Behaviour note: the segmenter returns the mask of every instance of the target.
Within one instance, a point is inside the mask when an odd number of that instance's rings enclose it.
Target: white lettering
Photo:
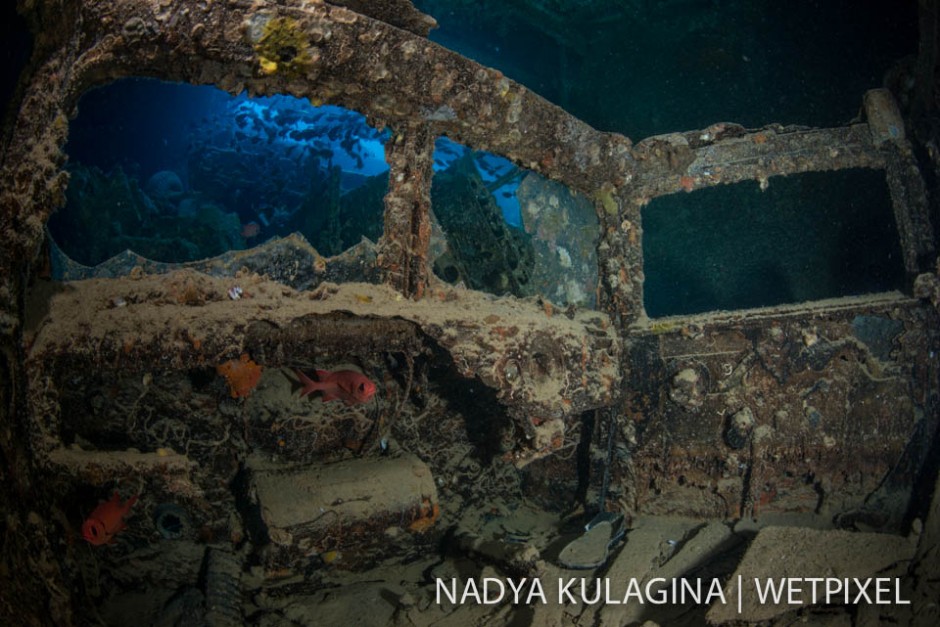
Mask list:
[[[871,579],[865,579],[863,584],[858,578],[853,578],[854,583],[859,589],[858,593],[853,602],[853,604],[858,604],[860,599],[864,598],[867,604],[873,604],[867,593],[867,587],[871,584]]]
[[[569,589],[576,581],[577,579],[571,578],[564,582],[562,578],[559,578],[558,603],[563,604],[566,602],[565,597],[567,597],[567,602],[575,605],[576,601]]]
[[[779,588],[774,579],[767,579],[763,588],[761,585],[761,580],[755,577],[754,582],[758,597],[759,603],[763,605],[768,603],[769,598],[773,604],[780,604],[785,585],[786,579],[779,580]]]
[[[647,601],[652,604],[663,604],[668,603],[668,592],[662,584],[666,583],[665,578],[652,578],[646,583],[645,592]]]
[[[696,604],[700,604],[701,600],[701,579],[695,579],[695,587],[688,579],[682,578],[677,580],[673,580],[673,603],[683,604],[687,603],[686,593],[688,592],[692,601]]]
[[[726,604],[726,600],[723,591],[722,587],[718,579],[712,578],[710,588],[708,594],[705,600],[705,604],[711,605],[713,601],[713,597],[716,597],[720,600],[721,604]]]
[[[825,601],[827,604],[832,603],[831,598],[843,591],[843,584],[841,579],[835,578],[825,578]]]
[[[644,605],[644,598],[641,592],[637,578],[630,578],[622,602],[624,604],[628,603],[631,597],[634,597],[637,602]]]
[[[817,604],[817,584],[826,580],[823,578],[810,577],[803,580],[811,584],[811,599],[810,604]]]
[[[441,593],[443,592],[451,604],[457,604],[456,598],[457,596],[456,589],[456,579],[451,578],[451,588],[449,591],[442,579],[438,578],[436,581],[436,604],[441,605]]]
[[[501,602],[505,593],[505,586],[501,579],[489,577],[485,577],[483,580],[483,605],[489,605],[496,604]],[[498,596],[494,598],[490,597],[491,586],[494,586],[498,588],[499,592]]]
[[[519,582],[517,586],[512,579],[508,579],[508,584],[513,594],[513,603],[518,605],[520,602],[519,596],[521,591],[527,580],[526,578],[522,578]]]
[[[613,605],[620,604],[619,600],[611,595],[610,582],[610,578],[605,578],[604,581],[605,603],[609,605]],[[598,581],[598,586],[600,585]]]
[[[465,584],[463,595],[461,596],[460,603],[462,605],[466,603],[468,598],[472,596],[473,599],[476,604],[481,604],[481,599],[476,584],[475,580],[471,578]]]
[[[588,578],[581,578],[581,600],[585,603],[591,605],[598,603],[601,598],[601,588],[599,579],[594,579],[594,594],[593,598],[588,598],[589,591]],[[609,580],[605,578],[605,586],[609,588]]]
[[[799,585],[803,582],[801,578],[787,578],[787,585],[788,589],[787,602],[788,605],[802,605],[802,587]]]
[[[494,605],[509,600],[506,591],[506,582],[512,592],[512,603],[518,605],[524,603],[530,605],[539,600],[543,605],[548,603],[541,581],[537,578],[530,580],[526,578],[516,581],[510,578],[505,580],[493,577],[487,577],[479,581],[472,579],[467,580],[458,599],[458,582],[456,578],[446,581],[440,578],[436,579],[436,603],[441,604],[443,600],[453,604],[464,604],[470,602],[480,605]],[[574,603],[574,597],[569,594],[569,599]],[[561,591],[558,602],[562,602]]]
[[[891,603],[889,599],[881,597],[883,593],[887,594],[890,590],[890,579],[886,578],[876,578],[875,583],[875,604],[882,605]]]
[[[547,599],[544,592],[540,579],[534,578],[532,583],[526,603],[531,605],[533,601],[533,598],[537,597],[543,605],[547,604]]]
[[[902,599],[900,595],[901,595],[901,587],[899,579],[895,579],[895,603],[902,605],[910,605],[912,601]]]
[[[807,577],[805,578],[753,579],[758,601],[762,604],[780,604],[784,602],[790,605],[841,603],[847,605],[886,605],[891,604],[910,605],[912,601],[901,598],[901,579],[884,577],[870,578]],[[686,584],[681,591],[681,599],[674,589],[674,596],[682,603],[686,602],[685,591],[692,592],[691,588]],[[701,603],[701,589],[694,599],[696,603]],[[711,603],[712,591],[705,603]]]

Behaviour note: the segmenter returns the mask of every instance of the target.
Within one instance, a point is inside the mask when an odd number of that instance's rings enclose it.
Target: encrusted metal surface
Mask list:
[[[869,122],[829,130],[771,126],[750,130],[728,122],[640,141],[597,131],[512,80],[425,39],[431,22],[407,3],[150,0],[22,2],[38,31],[37,48],[5,143],[0,178],[0,325],[2,331],[1,442],[5,502],[17,504],[6,525],[13,541],[12,564],[40,564],[47,593],[23,593],[56,624],[74,624],[90,602],[68,592],[80,578],[92,593],[101,594],[80,571],[97,563],[69,548],[59,562],[53,559],[52,539],[65,537],[67,507],[109,481],[138,479],[149,494],[139,506],[149,512],[160,501],[180,499],[199,528],[200,541],[239,544],[261,527],[236,494],[246,479],[239,466],[251,446],[274,458],[289,441],[305,448],[293,457],[304,462],[334,453],[316,445],[316,435],[359,455],[389,449],[397,437],[427,463],[445,498],[464,488],[496,491],[517,480],[500,461],[525,465],[527,496],[559,509],[586,497],[585,468],[601,469],[587,442],[608,418],[617,426],[610,501],[631,512],[733,519],[799,512],[829,516],[847,526],[895,530],[918,503],[910,497],[937,429],[937,284],[928,198],[907,136],[893,136],[883,99],[868,107]],[[78,99],[87,89],[124,76],[151,76],[258,94],[284,93],[352,108],[393,132],[386,151],[390,169],[383,238],[328,262],[291,240],[201,264],[214,278],[187,271],[154,277],[163,268],[127,257],[109,263],[139,268],[127,278],[52,285],[37,281],[45,222],[64,201],[63,146]],[[750,179],[855,167],[883,169],[890,187],[907,273],[929,272],[917,284],[930,305],[899,294],[756,311],[650,321],[643,315],[642,206],[653,197]],[[498,154],[586,194],[599,217],[597,311],[559,311],[547,302],[501,298],[440,286],[430,270],[432,146],[439,135]],[[274,404],[229,399],[213,368],[248,353],[266,370],[261,388],[288,385],[290,368],[346,359],[382,379],[379,412],[317,405],[318,421],[274,418]],[[203,555],[194,543],[167,552],[184,558]],[[249,294],[236,302],[225,295],[236,282]],[[140,577],[166,578],[152,559]],[[146,546],[152,539],[140,530],[128,542]],[[333,285],[357,276],[379,283]],[[586,444],[576,458],[572,453],[579,434]],[[936,506],[928,521],[936,538]],[[468,452],[485,451],[478,466]],[[175,575],[192,577],[191,563]]]

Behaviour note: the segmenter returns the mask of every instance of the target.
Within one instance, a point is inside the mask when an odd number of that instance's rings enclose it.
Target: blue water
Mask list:
[[[668,132],[703,128],[717,121],[731,121],[754,127],[773,122],[824,127],[844,124],[858,114],[862,92],[882,85],[885,74],[897,60],[917,52],[916,1],[832,0],[644,0],[624,2],[554,2],[485,0],[469,3],[452,0],[416,0],[417,7],[435,17],[441,26],[430,34],[431,39],[484,64],[495,68],[600,130],[617,131],[635,139]]]
[[[50,232],[68,256],[92,266],[127,248],[158,261],[188,261],[255,245],[270,238],[300,231],[322,254],[335,254],[367,237],[376,241],[381,234],[388,168],[384,156],[384,145],[391,133],[370,127],[362,114],[335,106],[314,107],[307,101],[288,96],[256,97],[232,96],[212,86],[197,86],[144,79],[124,79],[84,94],[70,129],[66,151],[72,176],[67,205],[50,219]]]
[[[300,231],[324,255],[336,254],[366,237],[375,242],[381,235],[388,170],[384,145],[391,131],[371,128],[362,114],[332,105],[314,107],[308,101],[281,95],[266,97],[231,96],[215,87],[126,78],[83,95],[77,118],[71,122],[67,150],[72,178],[67,205],[50,220],[50,232],[68,256],[87,265],[97,264],[127,248],[158,261],[188,261],[256,245],[272,237]],[[516,168],[507,159],[478,151],[473,157],[484,182],[491,183]],[[521,214],[515,196],[516,178],[492,191],[509,224],[521,228]],[[435,155],[435,170],[445,168],[469,149],[440,137]],[[169,197],[162,189],[174,188]]]

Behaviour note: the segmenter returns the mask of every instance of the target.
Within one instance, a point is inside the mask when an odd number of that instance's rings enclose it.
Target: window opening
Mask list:
[[[513,164],[503,157],[470,149],[444,137],[436,141],[434,157],[435,176],[432,182],[432,212],[434,216],[432,243],[433,269],[438,276],[451,283],[462,283],[467,287],[499,295],[540,296],[558,305],[576,305],[594,307],[597,278],[596,248],[599,229],[596,213],[590,201],[562,185]]]
[[[384,144],[390,134],[369,127],[363,115],[337,106],[312,106],[308,101],[281,95],[265,97],[232,96],[214,87],[162,82],[150,79],[123,79],[83,95],[66,147],[70,177],[66,206],[53,215],[48,226],[54,241],[72,260],[94,266],[127,249],[155,262],[187,262],[254,246],[274,237],[300,231],[321,255],[335,255],[367,238],[375,242],[382,233],[385,194],[388,187],[388,167],[384,159]]]
[[[756,182],[750,181],[655,198],[643,209],[644,305],[650,317],[767,306],[901,289],[905,281],[899,240],[884,172],[879,170],[854,169],[831,172],[814,172],[769,179],[769,187],[761,193]]]

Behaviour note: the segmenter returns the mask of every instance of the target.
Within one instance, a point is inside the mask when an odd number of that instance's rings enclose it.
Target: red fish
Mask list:
[[[256,222],[252,221],[243,225],[241,232],[242,237],[246,239],[252,238],[256,236],[260,233],[260,226]]]
[[[101,502],[83,523],[82,530],[83,538],[94,545],[100,545],[112,542],[116,534],[126,527],[124,520],[139,496],[133,496],[122,504],[119,496],[116,491],[109,501]]]
[[[341,399],[348,405],[367,403],[375,393],[376,387],[372,381],[362,374],[353,370],[341,370],[333,372],[324,370],[317,370],[317,382],[311,379],[298,369],[294,369],[303,386],[300,394],[302,397],[317,391],[321,391],[323,403],[337,399]]]

